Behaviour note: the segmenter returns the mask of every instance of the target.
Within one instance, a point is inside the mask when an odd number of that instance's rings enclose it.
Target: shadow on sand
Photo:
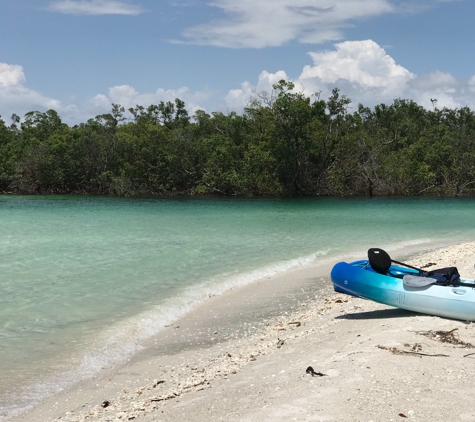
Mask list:
[[[418,313],[401,309],[395,308],[390,308],[392,309],[387,309],[371,311],[350,313],[348,314],[338,316],[334,319],[358,320],[371,319],[405,318],[412,317],[418,315],[424,315]]]

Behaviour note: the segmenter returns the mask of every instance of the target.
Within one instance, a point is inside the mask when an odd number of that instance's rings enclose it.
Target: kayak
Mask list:
[[[475,280],[460,278],[454,283],[439,284],[435,279],[419,277],[420,271],[413,267],[407,268],[396,265],[388,265],[386,274],[376,271],[371,265],[370,260],[359,260],[350,263],[342,262],[336,264],[331,271],[331,278],[335,291],[362,298],[402,309],[437,316],[469,321],[475,321]]]

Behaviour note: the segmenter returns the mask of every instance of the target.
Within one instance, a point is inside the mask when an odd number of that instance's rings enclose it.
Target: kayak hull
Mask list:
[[[331,277],[335,291],[403,309],[426,314],[468,321],[475,321],[475,281],[463,279],[465,283],[473,284],[473,287],[461,286],[454,286],[430,285],[422,287],[410,287],[403,284],[403,280],[400,278],[379,274],[372,269],[366,260],[362,260],[349,263],[343,262],[338,263],[332,268]],[[390,269],[391,274],[400,275],[416,275],[418,271],[392,265]]]

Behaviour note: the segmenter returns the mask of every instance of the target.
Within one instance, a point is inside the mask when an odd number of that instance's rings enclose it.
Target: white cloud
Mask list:
[[[95,107],[99,108],[106,109],[111,106],[111,101],[106,95],[102,94],[98,94],[91,100],[91,104]]]
[[[225,47],[244,47],[259,48],[269,46],[278,46],[295,39],[305,43],[319,43],[330,40],[337,40],[342,38],[341,30],[353,20],[376,16],[394,11],[393,5],[387,0],[321,0],[317,2],[313,0],[262,0],[213,0],[210,5],[219,8],[226,16],[225,18],[186,29],[183,34],[184,38],[192,43]]]
[[[69,124],[75,124],[83,122],[98,115],[110,112],[112,103],[120,104],[127,109],[139,105],[147,107],[153,104],[157,104],[161,101],[169,101],[173,102],[176,97],[184,101],[187,110],[191,116],[199,109],[206,109],[205,103],[213,96],[210,90],[192,91],[186,87],[182,87],[176,90],[168,90],[161,88],[149,93],[139,93],[131,85],[123,85],[110,87],[107,94],[99,94],[82,104],[76,103],[65,105],[58,100],[47,96],[26,86],[26,78],[22,66],[0,63],[0,114],[3,120],[8,119],[14,113],[21,116],[30,111],[46,111],[50,109],[56,110],[64,121]]]
[[[50,3],[48,8],[50,11],[59,12],[64,14],[83,15],[104,15],[108,14],[131,15],[137,15],[143,12],[141,8],[124,1],[106,0],[63,0]]]
[[[207,90],[193,92],[186,87],[182,87],[176,90],[159,88],[154,93],[139,93],[131,85],[121,85],[108,88],[108,95],[100,94],[96,95],[90,102],[90,106],[96,111],[95,114],[102,114],[111,111],[111,104],[120,104],[127,110],[139,105],[147,107],[153,104],[157,104],[161,101],[165,102],[169,101],[173,102],[177,97],[185,102],[186,109],[192,116],[196,110],[207,108],[202,105],[211,97],[212,93]]]
[[[272,86],[283,79],[287,80],[287,74],[283,71],[279,71],[273,74],[263,71],[259,76],[257,86],[253,86],[248,82],[241,83],[241,88],[239,89],[230,90],[225,99],[227,106],[234,110],[241,110],[248,105],[249,99],[262,92],[266,92],[270,93],[272,90]]]
[[[11,65],[4,63],[0,63],[0,87],[6,87],[18,85],[22,84],[26,81],[22,67],[18,65]]]
[[[390,13],[407,15],[421,13],[445,3],[465,0],[316,0],[209,0],[208,5],[220,12],[221,17],[186,29],[182,32],[183,40],[174,42],[186,42],[194,44],[236,48],[261,48],[281,45],[294,40],[303,43],[319,44],[328,41],[337,41],[344,38],[343,33],[345,29],[354,25],[356,21],[375,17]]]
[[[0,113],[4,118],[9,117],[13,113],[21,115],[29,111],[38,109],[45,110],[53,108],[60,109],[61,105],[60,101],[54,99],[46,96],[34,90],[30,89],[25,86],[26,79],[22,66],[0,63]]]
[[[468,87],[469,91],[473,94],[475,94],[475,75],[471,77],[468,82]]]
[[[422,13],[429,10],[439,6],[440,4],[458,2],[466,0],[416,0],[418,1],[410,0],[390,0],[393,2],[396,12],[400,14],[407,14],[405,15]]]
[[[176,90],[159,88],[152,92],[140,93],[130,85],[121,85],[110,87],[106,95],[101,93],[84,102],[73,102],[66,105],[58,100],[43,94],[26,86],[26,79],[23,67],[0,62],[0,117],[6,122],[13,113],[21,117],[31,111],[39,111],[43,112],[53,108],[58,112],[63,121],[69,124],[78,124],[98,115],[110,112],[113,103],[122,105],[127,109],[140,105],[147,107],[153,104],[157,104],[161,101],[169,101],[174,102],[175,98],[179,98],[184,101],[187,110],[191,116],[200,108],[210,112],[215,110],[207,107],[207,103],[214,94],[209,90],[193,91],[186,87],[182,87]],[[272,85],[262,85],[269,89]]]
[[[459,84],[455,77],[454,77],[448,73],[437,71],[435,71],[414,80],[410,85],[417,90],[423,92],[455,92]]]
[[[314,64],[305,66],[298,80],[307,93],[318,91],[323,86],[334,86],[338,83],[343,84],[348,88],[362,92],[367,91],[374,95],[375,91],[379,92],[379,96],[397,96],[415,75],[396,63],[378,44],[371,40],[363,41],[349,41],[341,43],[335,45],[335,50],[315,53],[309,53],[313,60]]]
[[[432,108],[431,98],[438,99],[437,106],[455,108],[467,106],[475,109],[475,75],[468,81],[458,80],[448,73],[437,71],[424,75],[418,76],[398,64],[375,41],[368,40],[364,41],[349,41],[336,44],[334,50],[309,53],[314,63],[304,67],[300,76],[293,81],[297,90],[302,91],[309,96],[319,91],[323,99],[327,98],[335,87],[339,88],[341,93],[348,96],[353,102],[353,109],[359,103],[371,107],[381,103],[390,104],[397,98],[410,99],[427,108]],[[227,107],[240,112],[255,93],[264,90],[270,92],[272,88],[266,88],[281,79],[286,79],[285,72],[280,71],[273,74],[264,71],[259,76],[257,85],[253,85],[249,82],[244,82],[239,89],[231,90],[226,97]]]

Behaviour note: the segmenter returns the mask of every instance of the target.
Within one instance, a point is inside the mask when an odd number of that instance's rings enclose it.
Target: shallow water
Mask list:
[[[344,256],[360,257],[370,247],[384,247],[391,251],[418,244],[429,247],[433,242],[473,240],[475,228],[475,199],[411,199],[391,198],[369,199],[167,199],[128,199],[93,197],[65,197],[1,196],[0,202],[0,392],[0,415],[11,415],[64,387],[94,374],[103,367],[126,357],[138,350],[143,341],[208,297],[240,285],[299,266],[335,261]]]

